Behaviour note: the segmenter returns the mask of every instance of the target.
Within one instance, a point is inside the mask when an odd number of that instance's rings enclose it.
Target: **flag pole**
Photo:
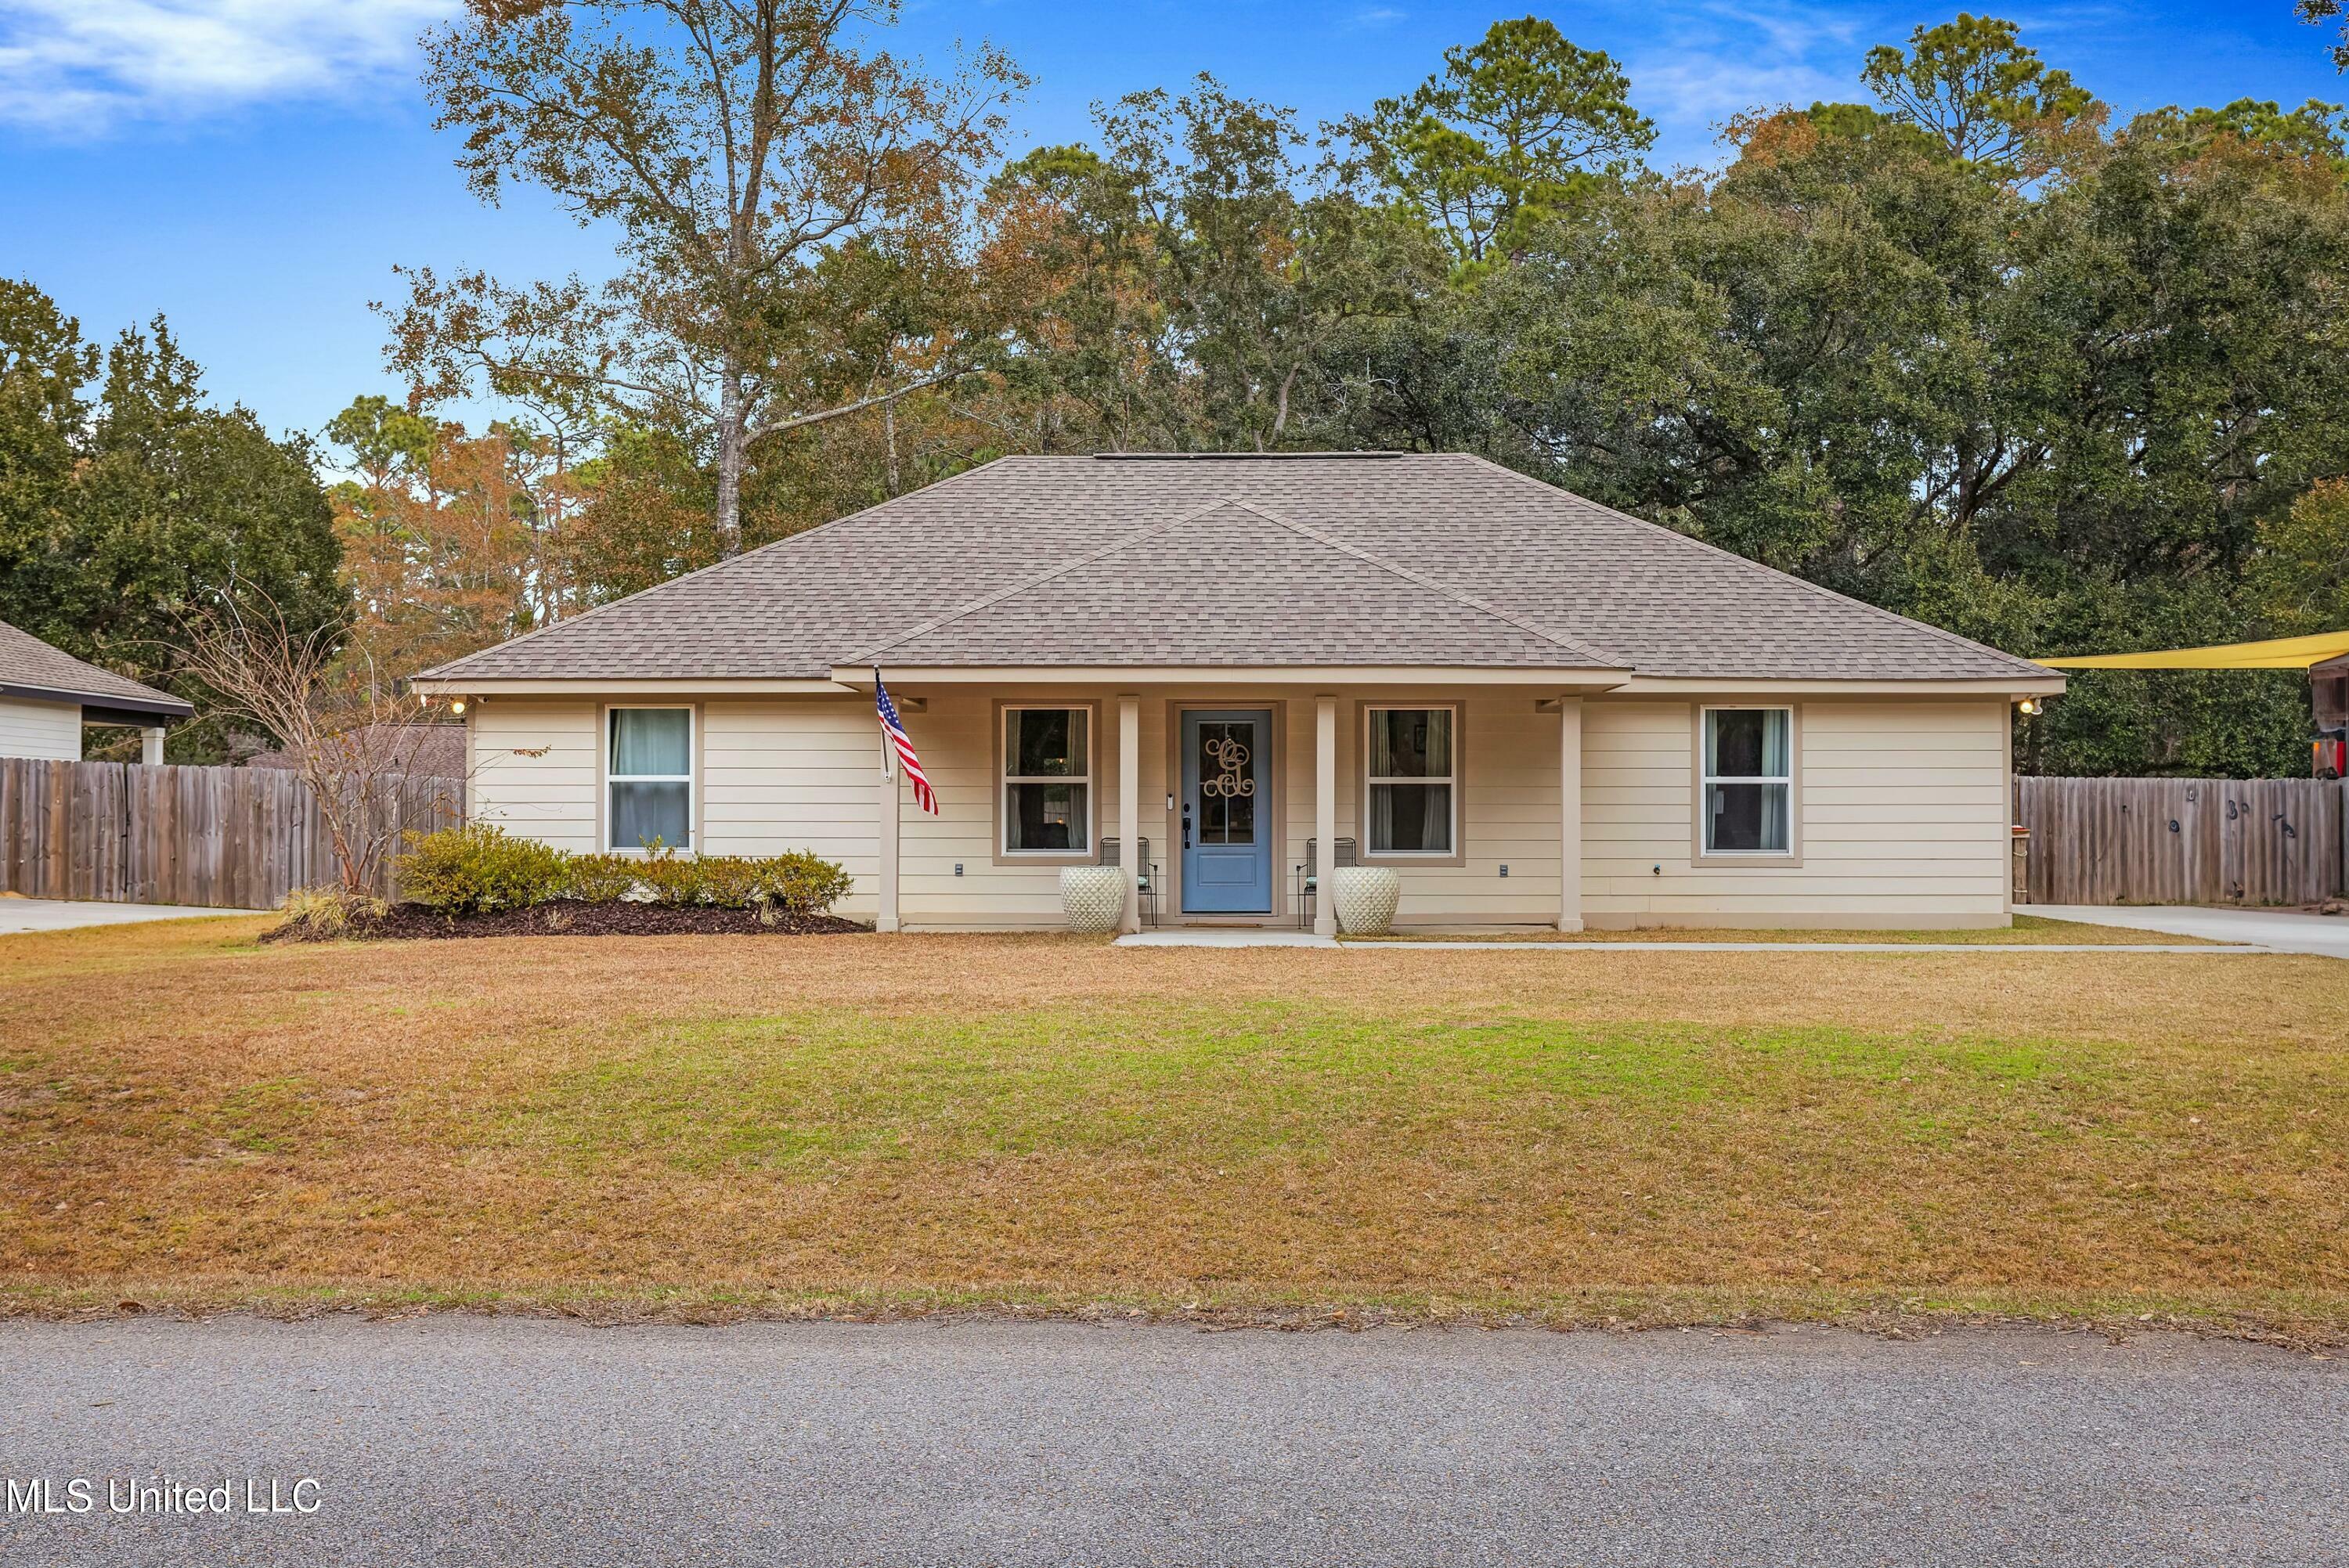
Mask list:
[[[882,729],[884,733],[882,779],[885,781],[894,779],[895,746],[885,723]],[[876,665],[873,668],[875,683],[876,721],[880,720],[885,690],[883,685],[880,667]]]

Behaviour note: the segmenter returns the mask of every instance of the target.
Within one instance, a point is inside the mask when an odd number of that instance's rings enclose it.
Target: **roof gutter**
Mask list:
[[[437,677],[413,676],[406,683],[409,690],[426,696],[633,695],[766,695],[834,696],[846,695],[852,688],[827,678],[746,678],[709,677],[634,679],[584,677],[555,679],[541,678]]]
[[[1504,686],[1601,692],[1619,688],[1630,677],[1630,671],[1586,666],[1476,667],[1419,665],[1055,665],[978,666],[885,665],[882,672],[888,682],[940,685],[1180,685],[1188,686],[1326,686],[1333,685]],[[869,691],[874,680],[871,666],[833,665],[832,675],[840,685]]]
[[[129,696],[0,683],[0,696],[27,700],[74,705],[161,718],[187,718],[193,715],[192,704],[159,695],[146,697]]]

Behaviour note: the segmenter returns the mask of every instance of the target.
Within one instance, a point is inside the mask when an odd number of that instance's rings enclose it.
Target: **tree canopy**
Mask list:
[[[1757,106],[1730,120],[1716,170],[1659,172],[1631,76],[1538,16],[1500,20],[1354,113],[1317,127],[1207,77],[1106,98],[1085,138],[1000,159],[1018,67],[985,48],[936,75],[879,48],[894,13],[883,0],[475,0],[428,39],[427,88],[484,201],[527,183],[619,238],[608,284],[412,265],[388,356],[409,397],[359,398],[323,436],[347,478],[326,501],[303,442],[270,440],[242,410],[212,411],[160,323],[99,354],[29,285],[0,285],[0,614],[144,674],[129,651],[172,605],[250,578],[305,615],[350,617],[349,655],[413,668],[561,617],[1012,451],[1361,448],[1473,451],[1831,588],[2028,655],[2225,642],[2349,624],[2349,126],[2339,105],[2245,98],[2116,118],[2010,21],[1966,14],[1853,56],[1852,101]],[[2305,687],[2297,676],[2090,673],[2020,734],[2023,767],[2064,772],[2296,773],[2304,764]],[[471,433],[439,412],[460,391],[491,393],[512,417]]]
[[[206,718],[212,696],[171,652],[181,618],[231,602],[272,602],[302,631],[338,625],[348,612],[331,514],[305,440],[272,438],[247,409],[213,407],[201,390],[201,374],[159,316],[146,329],[126,328],[103,354],[30,282],[0,280],[0,617],[67,652],[190,698]],[[221,755],[230,740],[216,723],[199,722],[175,733],[173,756],[198,759]]]

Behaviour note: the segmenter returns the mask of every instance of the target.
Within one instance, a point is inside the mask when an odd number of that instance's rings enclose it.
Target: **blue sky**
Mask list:
[[[381,330],[367,304],[394,292],[393,262],[484,265],[512,278],[602,270],[606,249],[526,194],[492,212],[469,197],[420,102],[410,40],[456,0],[0,0],[0,275],[31,277],[100,339],[160,310],[169,317],[220,399],[243,401],[274,428],[315,430],[358,392],[397,390],[380,366]],[[1516,6],[1383,0],[1174,4],[1163,0],[916,0],[890,46],[943,62],[959,37],[1004,45],[1038,81],[1014,115],[1022,143],[1081,137],[1092,100],[1210,70],[1237,89],[1293,106],[1311,123],[1413,85],[1452,44],[1471,40]],[[1543,10],[1578,45],[1607,49],[1627,65],[1636,103],[1660,123],[1659,163],[1712,163],[1716,125],[1744,107],[1861,96],[1854,77],[1865,48],[1955,14],[1958,5],[1713,4],[1699,0],[1612,0]],[[2349,97],[2325,54],[2326,34],[2292,20],[2291,1],[2001,5],[2043,54],[2126,114],[2166,103]]]

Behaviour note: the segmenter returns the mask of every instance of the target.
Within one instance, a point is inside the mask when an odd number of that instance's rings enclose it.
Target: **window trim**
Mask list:
[[[692,843],[688,849],[670,848],[670,853],[694,857],[702,852],[705,836],[702,789],[704,726],[701,703],[687,702],[607,702],[600,707],[596,744],[596,795],[595,809],[597,852],[645,858],[650,853],[640,845],[619,848],[609,841],[614,821],[610,789],[616,782],[685,782],[688,787],[688,814]],[[688,717],[688,773],[684,775],[615,775],[611,769],[614,715],[624,710],[685,711]]]
[[[1803,862],[1802,779],[1804,704],[1750,700],[1692,704],[1692,809],[1691,863],[1695,866],[1764,870],[1799,868]],[[1784,851],[1723,851],[1706,848],[1708,785],[1720,782],[1785,782],[1788,790],[1788,848]],[[1747,711],[1776,709],[1788,713],[1788,770],[1784,779],[1729,775],[1715,780],[1706,771],[1705,736],[1707,715],[1716,711]]]
[[[1355,809],[1358,862],[1366,865],[1381,864],[1397,867],[1454,868],[1465,866],[1467,739],[1466,702],[1457,700],[1404,697],[1361,698],[1355,703],[1356,751],[1357,757]],[[1387,711],[1429,711],[1445,708],[1453,715],[1453,769],[1447,778],[1403,779],[1387,778],[1377,782],[1427,783],[1449,782],[1451,788],[1451,849],[1447,851],[1372,851],[1370,831],[1371,776],[1370,772],[1371,715]]]
[[[1102,703],[1097,699],[1040,697],[999,698],[992,705],[993,729],[988,759],[992,861],[999,866],[1059,866],[1095,864],[1100,851],[1102,796],[1101,757]],[[1030,850],[1015,851],[1008,848],[1008,785],[1019,782],[1083,782],[1087,787],[1085,819],[1088,845],[1081,851]],[[1015,710],[1081,710],[1088,714],[1085,774],[1057,779],[1016,778],[1009,773],[1009,715]]]

